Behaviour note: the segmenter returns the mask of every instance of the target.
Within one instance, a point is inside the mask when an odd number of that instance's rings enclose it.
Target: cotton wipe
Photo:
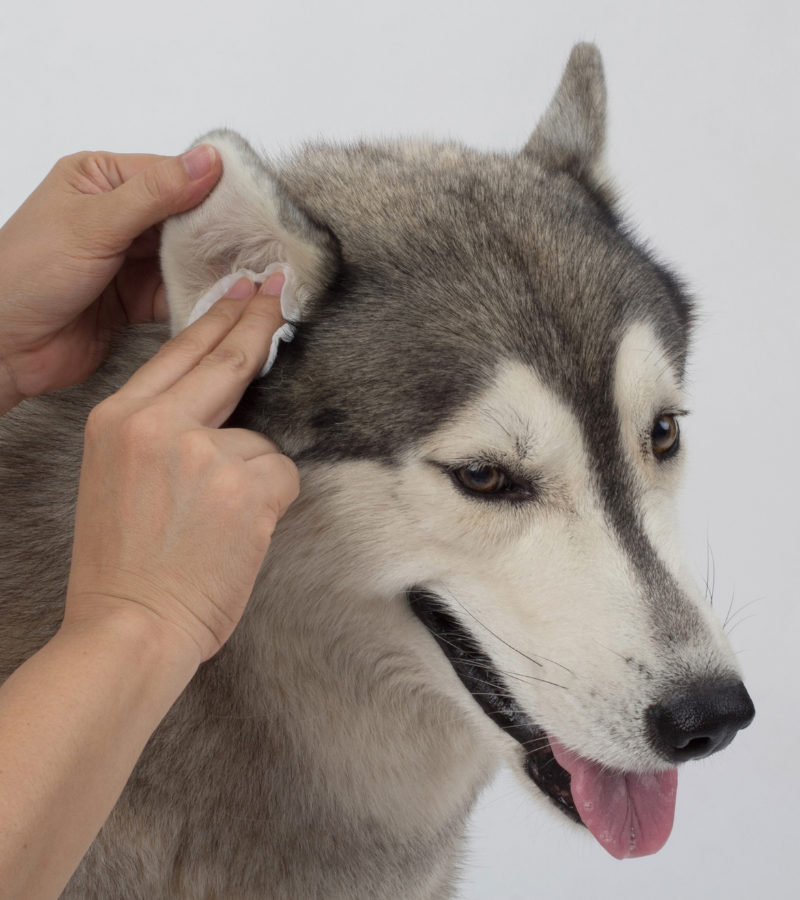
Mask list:
[[[285,282],[280,295],[281,313],[286,323],[273,334],[268,358],[258,377],[266,375],[272,367],[277,356],[278,346],[281,341],[289,342],[294,338],[296,324],[300,318],[300,311],[293,289],[293,271],[289,265],[282,263],[276,263],[269,266],[262,272],[256,273],[248,269],[241,269],[224,277],[214,284],[196,303],[188,319],[187,327],[193,323],[212,307],[241,277],[247,277],[257,284],[263,284],[274,272],[282,272],[285,276]]]

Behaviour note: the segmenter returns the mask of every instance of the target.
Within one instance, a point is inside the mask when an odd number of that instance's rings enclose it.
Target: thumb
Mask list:
[[[110,229],[120,242],[122,249],[143,232],[171,215],[185,211],[197,205],[207,196],[221,175],[222,167],[219,155],[211,145],[201,144],[181,156],[169,158],[146,167],[102,198],[108,218]]]

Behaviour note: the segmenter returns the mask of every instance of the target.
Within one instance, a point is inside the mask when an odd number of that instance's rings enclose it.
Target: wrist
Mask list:
[[[115,609],[113,602],[86,615],[68,617],[56,635],[12,674],[0,688],[0,765],[4,776],[0,799],[0,897],[58,897],[119,797],[144,747],[196,670],[200,654],[186,643],[167,639],[153,621],[131,609]]]
[[[165,712],[193,677],[202,659],[197,645],[167,627],[161,618],[145,607],[137,608],[108,597],[100,610],[78,617],[70,616],[69,608],[57,635],[63,640],[76,641],[99,653],[109,653],[132,673],[140,673],[144,681],[152,683],[154,694],[160,696]]]

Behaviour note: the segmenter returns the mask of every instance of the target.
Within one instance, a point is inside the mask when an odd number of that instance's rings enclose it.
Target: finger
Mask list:
[[[100,163],[103,167],[107,178],[114,188],[118,187],[152,165],[166,161],[172,157],[154,154],[121,154],[103,153],[97,155],[101,158]]]
[[[226,428],[210,430],[210,436],[216,445],[227,452],[238,456],[246,461],[269,454],[280,454],[280,449],[277,444],[262,434],[242,428]]]
[[[98,152],[80,153],[66,159],[74,165],[75,173],[81,177],[75,185],[80,190],[91,193],[111,191],[141,172],[146,168],[170,158],[162,155],[148,154],[121,154],[99,151]]]
[[[248,385],[253,381],[267,360],[274,333],[284,324],[278,297],[258,294],[249,303],[241,318],[225,338],[187,374],[173,385],[167,393],[180,408],[198,421],[210,427],[218,427],[230,416]]]
[[[227,293],[225,297],[214,304],[211,309],[190,326],[162,346],[157,354],[140,368],[127,382],[121,391],[138,396],[154,396],[167,390],[194,368],[199,362],[215,349],[237,324],[247,308],[247,302],[253,294],[254,286],[248,279],[239,279]]]
[[[281,518],[289,507],[299,495],[300,485],[300,477],[296,466],[287,456],[280,454],[268,454],[250,459],[247,465],[258,481],[264,486],[265,492],[264,501],[267,507],[275,514],[276,520]]]
[[[122,252],[139,234],[171,215],[190,209],[207,196],[221,174],[221,159],[211,145],[200,145],[182,156],[165,159],[142,169],[109,193],[101,197],[110,232],[109,249],[113,252]]]

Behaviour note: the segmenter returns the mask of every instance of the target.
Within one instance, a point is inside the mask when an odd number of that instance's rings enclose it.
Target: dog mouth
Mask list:
[[[461,681],[485,714],[524,748],[524,769],[543,794],[564,814],[574,822],[584,825],[607,852],[619,860],[656,853],[668,839],[673,824],[677,783],[677,769],[645,774],[613,770],[580,756],[566,748],[534,722],[517,701],[493,662],[474,637],[450,612],[441,598],[426,589],[413,588],[407,594],[410,608],[435,639]]]
[[[577,811],[571,789],[571,775],[556,759],[547,734],[524,711],[488,656],[481,648],[475,639],[448,610],[437,594],[415,587],[408,592],[408,602],[413,612],[434,638],[463,684],[486,715],[506,733],[521,745],[525,754],[525,771],[540,790],[563,813],[574,822],[584,825]]]

